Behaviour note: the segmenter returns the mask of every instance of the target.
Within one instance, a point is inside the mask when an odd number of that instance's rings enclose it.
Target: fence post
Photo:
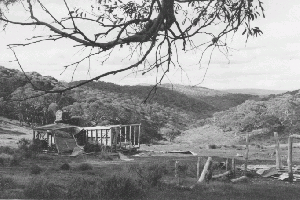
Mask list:
[[[248,157],[249,151],[249,133],[247,133],[246,138],[246,150],[245,159],[245,163],[244,174],[248,173],[247,172]]]
[[[235,177],[235,158],[232,158],[232,167],[231,168],[233,169],[231,169],[233,173],[233,177]]]
[[[293,137],[290,136],[288,139],[288,157],[287,161],[288,165],[288,169],[289,181],[291,182],[293,181],[293,177],[292,162],[292,149]]]
[[[176,184],[179,185],[180,181],[179,179],[178,168],[179,161],[176,160],[175,163],[175,174]]]
[[[197,164],[197,181],[199,179],[200,175],[200,165],[201,157],[198,157]]]
[[[276,159],[276,169],[281,169],[282,167],[281,159],[280,150],[280,146],[278,137],[278,133],[276,132],[274,132],[275,145]]]
[[[228,171],[229,166],[229,162],[228,158],[226,158],[225,165],[226,171]]]

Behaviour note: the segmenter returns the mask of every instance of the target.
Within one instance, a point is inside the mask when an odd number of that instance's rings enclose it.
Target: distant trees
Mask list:
[[[300,100],[299,96],[295,95],[282,95],[280,96],[276,96],[265,101],[259,101],[249,100],[242,104],[238,106],[225,111],[215,113],[213,117],[215,124],[221,127],[225,130],[246,131],[250,131],[263,128],[266,128],[271,131],[279,131],[281,132],[285,129],[286,132],[293,133],[299,129],[296,127],[300,127]]]

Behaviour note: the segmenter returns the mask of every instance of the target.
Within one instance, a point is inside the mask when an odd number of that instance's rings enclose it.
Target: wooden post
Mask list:
[[[127,135],[127,126],[125,126],[125,134],[124,135],[125,139],[124,143],[125,141],[125,149],[126,149]]]
[[[178,186],[180,182],[179,178],[178,169],[179,161],[176,160],[175,163],[175,175],[176,183]]]
[[[122,135],[122,126],[120,126],[120,146],[121,148]]]
[[[115,151],[117,151],[117,142],[118,134],[118,130],[116,127],[114,132],[115,134],[114,139],[116,140],[114,141],[115,145]],[[111,134],[112,132],[112,127],[111,129]]]
[[[201,157],[198,157],[197,164],[197,181],[199,179],[200,175],[200,165]]]
[[[35,130],[34,132],[33,130],[33,140],[35,140],[36,134]]]
[[[293,181],[293,177],[292,162],[292,149],[293,137],[290,136],[288,139],[288,157],[287,161],[288,165],[288,169],[289,181],[291,182]]]
[[[247,133],[246,138],[246,148],[245,159],[245,163],[244,174],[246,174],[247,170],[248,159],[249,149],[249,133]]]
[[[47,138],[48,148],[50,146],[49,143],[49,134],[47,130]]]
[[[134,128],[134,146],[135,148],[136,140],[136,125]]]
[[[103,144],[103,130],[101,128],[100,133],[100,139],[101,141],[100,142],[102,146]]]
[[[93,140],[93,130],[90,130],[91,134],[91,140],[93,143],[94,138]]]
[[[98,138],[98,129],[96,129],[96,143],[98,144],[99,143]]]
[[[210,179],[212,174],[211,168],[212,164],[212,158],[210,157],[208,157],[208,159],[206,163],[199,179],[197,182],[197,184],[199,184],[205,181]]]
[[[228,171],[229,166],[229,162],[228,158],[226,158],[225,165],[226,171]]]
[[[131,134],[132,130],[132,126],[130,124],[129,136],[129,140],[131,144],[132,147],[132,140],[131,136],[133,136]]]
[[[235,177],[235,158],[232,158],[232,165],[231,169],[233,174],[233,177]]]
[[[140,137],[141,127],[140,126],[142,125],[139,125],[138,139],[138,147],[140,147]]]
[[[106,138],[105,137],[106,141],[106,147],[108,144],[108,130],[106,128],[105,132],[105,136]]]
[[[275,145],[276,159],[276,169],[282,169],[281,157],[280,152],[280,146],[278,137],[278,133],[276,132],[274,132]]]

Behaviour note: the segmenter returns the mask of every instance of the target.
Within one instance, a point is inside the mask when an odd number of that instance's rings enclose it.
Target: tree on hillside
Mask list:
[[[46,41],[69,40],[74,42],[74,48],[81,48],[89,52],[75,62],[62,66],[67,68],[89,63],[94,57],[99,59],[99,66],[103,65],[113,52],[122,49],[130,54],[123,57],[132,63],[127,66],[122,65],[123,59],[119,60],[121,68],[97,75],[89,80],[67,88],[57,90],[53,89],[45,90],[45,93],[60,93],[104,77],[125,71],[136,72],[143,74],[153,71],[162,73],[157,79],[157,85],[172,68],[184,70],[182,61],[178,55],[190,51],[198,51],[199,65],[205,52],[211,53],[217,49],[227,57],[229,49],[226,42],[240,29],[247,42],[248,36],[257,36],[263,33],[258,27],[252,27],[252,21],[264,15],[263,2],[259,0],[141,0],[137,1],[121,0],[108,0],[86,1],[90,9],[78,8],[73,8],[70,1],[63,0],[65,16],[55,16],[52,9],[47,7],[47,2],[40,0],[0,0],[0,21],[4,29],[10,25],[29,26],[50,30],[46,35],[36,35],[22,44],[10,44],[9,47],[16,58],[17,64],[22,68],[15,51],[15,47],[31,45]],[[10,15],[16,4],[22,5],[28,17],[17,20]],[[95,30],[85,30],[83,24],[87,24]],[[36,91],[42,89],[35,86]]]

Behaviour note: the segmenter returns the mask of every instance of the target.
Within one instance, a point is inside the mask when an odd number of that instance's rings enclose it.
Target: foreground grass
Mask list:
[[[0,167],[1,174],[0,179],[0,198],[5,199],[24,199],[28,198],[33,199],[299,199],[300,193],[300,183],[294,183],[292,184],[272,179],[265,179],[258,177],[251,178],[247,183],[234,184],[227,181],[215,181],[199,186],[192,190],[179,189],[175,187],[174,168],[175,160],[180,160],[180,175],[182,184],[188,186],[196,182],[196,157],[159,157],[137,158],[132,162],[122,162],[116,158],[111,161],[101,161],[101,156],[81,156],[74,158],[63,156],[39,155],[34,158],[20,160],[20,165],[14,166],[7,165]],[[224,159],[214,157],[213,160],[218,161],[224,161]],[[216,169],[214,173],[221,173],[222,169]],[[202,159],[202,166],[206,159]],[[39,170],[39,174],[34,172]]]

